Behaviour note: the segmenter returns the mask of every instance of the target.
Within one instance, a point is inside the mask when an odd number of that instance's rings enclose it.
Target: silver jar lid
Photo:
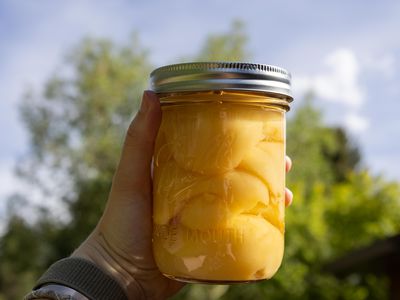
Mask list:
[[[150,81],[151,89],[157,93],[187,92],[198,91],[223,90],[248,91],[259,92],[273,94],[290,102],[293,100],[291,88],[291,76],[289,72],[282,68],[269,65],[251,63],[217,62],[191,62],[164,66],[156,69],[150,74]]]

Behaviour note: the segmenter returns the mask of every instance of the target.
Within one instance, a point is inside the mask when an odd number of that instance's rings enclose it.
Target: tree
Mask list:
[[[243,61],[249,59],[249,52],[246,47],[247,45],[248,39],[247,35],[244,30],[245,29],[244,24],[239,20],[237,20],[232,23],[232,27],[227,33],[217,34],[212,34],[208,36],[203,47],[200,52],[195,58],[194,60],[201,61]]]
[[[94,227],[102,212],[110,187],[126,129],[137,109],[142,92],[146,88],[149,74],[153,67],[147,57],[147,53],[135,36],[128,45],[117,46],[106,40],[84,39],[68,57],[64,72],[53,75],[46,84],[41,95],[28,93],[21,103],[20,111],[30,136],[30,154],[18,165],[18,174],[31,182],[34,189],[40,189],[43,197],[48,197],[66,205],[70,215],[70,222],[64,224],[53,219],[50,212],[41,215],[37,223],[27,224],[10,220],[0,250],[0,259],[11,265],[20,264],[16,261],[13,262],[11,252],[23,257],[25,249],[31,249],[33,257],[43,256],[48,257],[34,266],[25,265],[25,270],[31,271],[28,284],[18,279],[23,269],[22,259],[18,271],[13,271],[17,278],[11,287],[7,283],[7,271],[1,274],[0,289],[6,299],[20,299],[12,291],[26,292],[33,283],[52,261],[69,255]],[[35,238],[36,244],[32,242],[31,247],[19,247],[9,248],[10,240],[22,244],[26,236]],[[54,233],[49,236],[47,230],[40,225],[44,220],[49,223],[47,227],[54,228]],[[35,246],[39,241],[51,250],[46,250]]]
[[[289,118],[287,126],[287,151],[294,162],[299,162],[289,176],[289,180],[293,178],[307,178],[309,183],[313,183],[317,181],[321,181],[328,185],[338,182],[345,181],[347,177],[351,172],[356,170],[360,161],[360,154],[357,146],[351,143],[345,130],[339,127],[329,127],[324,124],[322,115],[320,111],[316,110],[313,104],[313,94],[309,93],[305,97],[302,104],[293,116],[289,111]]]
[[[0,242],[0,299],[20,299],[52,261],[68,255],[83,240],[96,224],[106,200],[126,129],[137,108],[142,91],[146,88],[149,72],[153,69],[145,50],[135,37],[128,45],[117,46],[106,40],[85,39],[67,58],[63,72],[54,74],[47,82],[41,94],[28,93],[21,103],[21,114],[30,136],[30,153],[19,166],[19,174],[43,192],[43,196],[65,204],[70,214],[68,222],[56,219],[44,208],[38,220],[27,223],[17,214],[11,214],[6,231]],[[323,264],[353,248],[398,231],[400,186],[372,176],[365,170],[359,169],[360,154],[343,129],[325,126],[321,112],[315,109],[311,99],[304,101],[288,122],[288,151],[295,164],[287,182],[295,195],[295,203],[287,212],[286,254],[282,268],[272,280],[250,285],[220,286],[189,285],[173,299],[288,299],[384,299],[380,288],[385,284],[384,279],[368,276],[338,280],[320,271]],[[201,51],[193,58],[201,60],[248,60],[247,37],[242,24],[236,22],[227,33],[210,35]],[[25,249],[30,249],[29,261]]]
[[[60,178],[59,185],[68,187],[64,189],[58,189],[55,196],[67,203],[72,219],[69,225],[74,246],[84,238],[97,222],[108,194],[113,173],[118,159],[125,130],[137,108],[141,95],[147,84],[148,75],[152,68],[147,58],[147,51],[143,50],[136,37],[129,45],[118,47],[105,40],[95,40],[85,39],[69,57],[67,63],[75,73],[70,77],[56,75],[48,81],[42,97],[26,97],[21,107],[22,116],[31,136],[32,151],[28,161],[29,168],[20,168],[20,173],[29,178],[43,179],[39,183],[41,188],[48,190],[48,177],[40,178],[40,170],[44,168],[52,178]]]

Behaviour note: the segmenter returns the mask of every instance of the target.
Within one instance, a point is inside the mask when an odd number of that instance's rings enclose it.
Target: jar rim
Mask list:
[[[291,74],[286,70],[282,68],[270,65],[253,63],[237,62],[191,62],[168,65],[160,67],[152,71],[150,75],[150,88],[157,93],[185,92],[198,91],[213,91],[217,90],[234,91],[245,91],[258,92],[272,94],[284,99],[289,103],[293,100],[291,85]]]

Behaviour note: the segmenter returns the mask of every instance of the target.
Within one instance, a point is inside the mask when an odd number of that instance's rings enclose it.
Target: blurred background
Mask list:
[[[400,120],[398,113],[400,106],[400,40],[397,35],[400,24],[400,1],[261,1],[195,0],[143,1],[49,1],[0,0],[0,299],[21,299],[31,288],[37,278],[54,261],[69,254],[87,236],[98,220],[107,197],[126,128],[137,110],[142,91],[147,88],[150,70],[160,65],[195,60],[222,60],[264,63],[283,67],[292,72],[295,100],[288,116],[287,151],[295,164],[288,177],[287,184],[294,193],[294,203],[286,212],[286,252],[282,267],[272,280],[249,285],[221,286],[188,285],[173,299],[400,299],[400,238]]]

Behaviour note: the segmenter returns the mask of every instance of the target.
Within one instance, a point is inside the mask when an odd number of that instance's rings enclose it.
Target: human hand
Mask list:
[[[152,244],[152,194],[151,163],[154,150],[154,144],[161,120],[161,111],[158,97],[152,92],[146,91],[143,96],[141,107],[138,113],[128,129],[119,165],[115,174],[107,205],[103,215],[95,229],[85,242],[74,252],[72,256],[82,257],[91,261],[115,278],[124,289],[129,299],[164,299],[176,293],[184,284],[164,277],[158,269],[153,257]],[[287,188],[284,196],[286,205],[290,205],[293,195]],[[291,161],[287,156],[286,161],[286,172],[291,169]]]

